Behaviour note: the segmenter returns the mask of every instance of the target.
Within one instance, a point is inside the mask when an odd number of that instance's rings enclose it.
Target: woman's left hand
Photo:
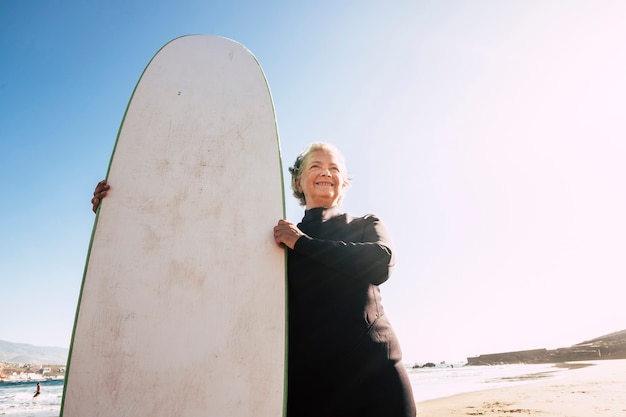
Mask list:
[[[107,194],[107,192],[110,188],[106,180],[101,180],[97,185],[95,189],[93,194],[93,198],[91,199],[92,209],[93,212],[96,213],[101,201]]]
[[[277,245],[281,246],[285,246],[291,249],[293,249],[297,240],[302,236],[305,235],[303,232],[298,229],[296,225],[292,223],[285,220],[279,220],[278,224],[274,228],[274,238]]]

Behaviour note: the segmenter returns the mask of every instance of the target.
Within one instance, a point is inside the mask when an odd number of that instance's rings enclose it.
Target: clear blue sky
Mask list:
[[[455,360],[482,353],[569,345],[626,327],[623,308],[626,242],[626,123],[626,24],[626,3],[620,0],[330,1],[147,1],[5,0],[0,2],[0,181],[0,340],[51,346],[69,346],[74,316],[93,219],[88,202],[95,183],[104,177],[119,125],[133,88],[148,61],[163,44],[180,35],[201,33],[225,36],[243,43],[256,55],[266,73],[275,103],[284,159],[288,164],[311,140],[333,142],[344,151],[353,181],[343,208],[356,215],[374,212],[384,219],[395,241],[400,261],[391,280],[383,286],[384,305],[402,342],[406,362]],[[298,221],[303,211],[288,194],[288,219]]]

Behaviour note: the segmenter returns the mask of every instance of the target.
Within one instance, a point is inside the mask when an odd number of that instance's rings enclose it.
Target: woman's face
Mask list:
[[[307,209],[318,207],[331,207],[336,206],[344,190],[345,167],[341,161],[333,152],[329,151],[320,150],[313,152],[304,160],[300,178],[296,180],[296,185],[305,197]]]

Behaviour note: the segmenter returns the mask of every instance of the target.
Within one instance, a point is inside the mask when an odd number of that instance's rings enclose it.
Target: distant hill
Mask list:
[[[609,342],[622,341],[626,340],[626,330],[622,330],[605,335],[586,341],[580,343],[576,345],[579,345],[592,343],[603,342]]]
[[[503,364],[526,363],[551,363],[594,360],[617,359],[626,359],[626,330],[621,330],[567,347],[550,350],[543,348],[530,350],[489,354],[485,354],[468,358],[468,365],[486,365]]]
[[[574,345],[574,347],[591,347],[600,349],[605,359],[618,358],[626,358],[626,330],[623,330],[605,335]]]
[[[70,349],[58,347],[44,347],[27,344],[16,343],[0,340],[0,362],[26,364],[45,364],[64,365],[67,361]]]

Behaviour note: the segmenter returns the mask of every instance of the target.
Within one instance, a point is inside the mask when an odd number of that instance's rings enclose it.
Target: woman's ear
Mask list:
[[[294,181],[296,189],[298,192],[302,192],[301,182],[299,178],[296,178]]]

